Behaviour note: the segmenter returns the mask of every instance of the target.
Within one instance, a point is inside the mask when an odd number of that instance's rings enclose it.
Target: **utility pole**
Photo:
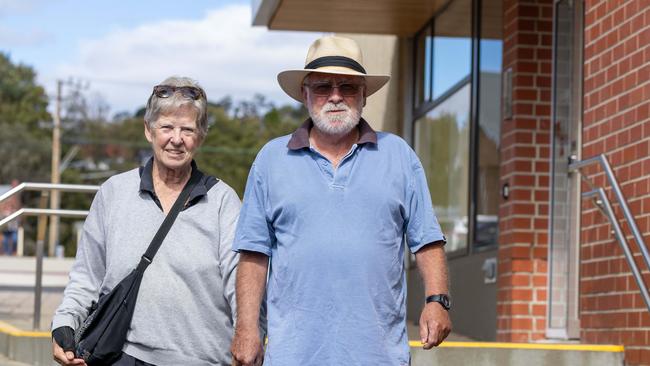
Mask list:
[[[61,101],[62,81],[57,79],[57,91],[55,111],[53,121],[52,148],[51,177],[51,183],[56,184],[60,183],[60,167],[59,169],[61,152],[60,141],[60,135],[61,121],[60,117],[61,109]],[[59,217],[53,214],[50,218],[48,250],[48,256],[53,257],[55,253],[55,248],[59,240]],[[57,190],[52,190],[50,197],[50,209],[59,209],[60,203],[60,192]]]
[[[36,277],[34,297],[34,306],[33,327],[34,331],[40,329],[41,323],[41,315],[42,283],[43,263],[44,247],[45,235],[47,224],[47,216],[45,215],[38,216],[36,248]],[[46,208],[49,192],[43,190],[39,202],[39,208]]]

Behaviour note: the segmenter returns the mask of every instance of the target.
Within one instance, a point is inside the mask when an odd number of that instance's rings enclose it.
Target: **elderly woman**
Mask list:
[[[86,319],[92,302],[101,294],[107,293],[136,267],[160,225],[194,171],[199,170],[192,158],[207,134],[206,95],[202,88],[190,78],[170,77],[154,88],[146,107],[144,133],[153,150],[153,157],[142,167],[112,177],[103,184],[95,197],[86,220],[74,263],[61,305],[57,309],[52,322],[54,359],[62,365],[84,365],[84,360],[74,355],[74,333]],[[122,357],[113,365],[185,365],[230,364],[230,346],[235,310],[234,285],[238,256],[230,249],[240,208],[240,200],[234,191],[222,181],[199,172],[201,178],[191,191],[188,198],[148,269],[144,273]]]

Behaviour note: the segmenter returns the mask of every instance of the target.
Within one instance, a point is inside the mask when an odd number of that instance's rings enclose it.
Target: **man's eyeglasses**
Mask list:
[[[337,88],[341,94],[341,95],[349,97],[358,95],[359,91],[363,86],[363,84],[351,83],[347,83],[335,84],[328,82],[318,82],[314,83],[305,83],[304,85],[309,87],[312,92],[316,95],[321,96],[329,96],[333,92],[334,88]]]
[[[184,98],[190,99],[197,100],[204,95],[202,90],[196,87],[190,86],[182,86],[178,87],[169,85],[158,85],[154,87],[153,92],[157,97],[162,98],[167,98],[172,96],[175,92],[179,92]]]

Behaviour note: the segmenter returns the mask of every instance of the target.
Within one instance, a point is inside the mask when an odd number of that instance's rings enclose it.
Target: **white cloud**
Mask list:
[[[145,24],[129,29],[116,29],[102,38],[82,41],[74,62],[56,67],[54,77],[65,78],[71,76],[90,80],[91,88],[103,94],[114,111],[125,110],[131,111],[145,103],[153,85],[171,75],[191,76],[204,86],[210,100],[217,101],[228,94],[237,100],[252,97],[256,92],[266,96],[271,100],[283,104],[291,101],[277,85],[276,76],[280,70],[302,67],[308,47],[320,34],[270,31],[250,25],[251,11],[249,6],[233,5],[207,12],[204,18],[199,20],[167,20]]]
[[[53,35],[46,32],[40,29],[36,29],[25,32],[13,30],[13,29],[0,25],[0,43],[3,47],[28,46],[41,46],[54,39]]]
[[[25,30],[24,29],[18,30],[12,28],[0,21],[0,46],[5,49],[17,46],[40,46],[53,39],[53,35],[41,28]],[[0,0],[0,20],[12,16],[27,16],[33,14],[43,5],[41,0]]]
[[[0,0],[0,18],[8,15],[17,14],[24,14],[33,12],[37,7],[41,5],[42,0]]]

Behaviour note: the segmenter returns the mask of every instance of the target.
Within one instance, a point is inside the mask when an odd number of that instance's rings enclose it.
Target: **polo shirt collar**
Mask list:
[[[309,138],[309,131],[313,126],[313,122],[311,118],[308,118],[292,135],[287,145],[288,148],[292,150],[297,150],[310,147]],[[367,122],[362,117],[357,126],[359,133],[359,138],[357,142],[358,145],[368,143],[377,144],[377,134]]]
[[[147,192],[154,197],[157,197],[154,189],[152,173],[153,171],[153,156],[147,162],[144,167],[140,167],[140,192]],[[190,194],[187,202],[194,202],[198,198],[206,195],[209,189],[206,185],[206,179],[201,178],[197,183]],[[193,171],[198,169],[196,164],[194,160],[192,160],[191,165]],[[203,173],[199,171],[202,177]]]

